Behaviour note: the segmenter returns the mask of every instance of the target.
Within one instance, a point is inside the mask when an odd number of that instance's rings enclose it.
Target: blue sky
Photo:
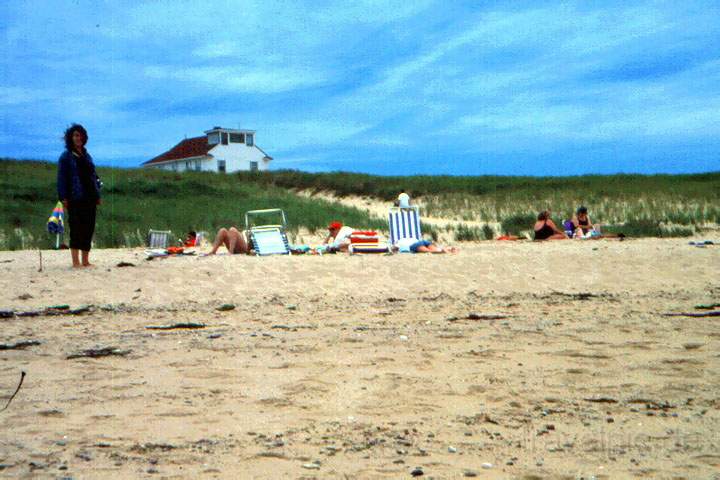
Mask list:
[[[60,134],[72,122],[84,123],[91,136],[88,147],[98,164],[132,167],[167,150],[184,137],[196,136],[214,125],[257,129],[257,144],[274,157],[273,167],[315,171],[344,170],[386,174],[511,174],[550,175],[623,172],[668,173],[720,171],[720,2],[504,2],[482,1],[460,2],[361,0],[351,2],[223,1],[168,2],[49,1],[8,3],[0,15],[0,156],[56,160],[61,151]]]

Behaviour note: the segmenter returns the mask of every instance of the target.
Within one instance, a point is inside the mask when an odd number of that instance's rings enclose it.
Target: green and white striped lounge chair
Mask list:
[[[389,228],[390,244],[395,247],[399,241],[404,239],[411,238],[418,241],[422,239],[422,235],[420,221],[419,206],[410,206],[408,207],[391,207],[389,213]]]
[[[246,230],[255,253],[260,256],[276,254],[290,254],[290,248],[286,232],[286,218],[282,209],[266,209],[264,210],[255,210],[246,212],[245,217]],[[279,214],[281,219],[281,224],[253,225],[253,219],[259,216],[273,215],[274,214]]]

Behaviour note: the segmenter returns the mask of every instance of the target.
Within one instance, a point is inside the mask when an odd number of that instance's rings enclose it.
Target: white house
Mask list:
[[[186,138],[169,150],[142,164],[146,168],[156,168],[178,172],[193,171],[232,172],[239,171],[268,171],[269,162],[273,159],[255,144],[255,130],[242,130],[214,127],[200,137]]]

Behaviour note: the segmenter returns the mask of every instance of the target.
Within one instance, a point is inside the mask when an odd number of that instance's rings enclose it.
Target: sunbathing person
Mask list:
[[[192,247],[196,246],[197,237],[197,233],[193,230],[189,231],[183,243],[184,248],[185,247]]]
[[[599,237],[600,235],[599,231],[592,223],[588,215],[588,211],[586,207],[580,206],[577,210],[571,221],[573,225],[573,236],[576,238],[586,238]]]
[[[534,228],[534,240],[563,240],[568,238],[564,232],[558,228],[550,218],[550,210],[546,210],[539,213]]]
[[[251,249],[246,239],[245,232],[239,230],[234,227],[230,227],[229,229],[221,228],[217,233],[212,249],[209,253],[209,255],[215,254],[221,245],[225,245],[230,254],[249,254]]]
[[[405,238],[400,240],[393,246],[393,250],[403,253],[456,253],[460,250],[455,247],[442,247],[428,240],[419,240],[412,238]]]
[[[330,250],[347,252],[351,242],[349,238],[355,230],[355,229],[344,225],[338,221],[333,221],[328,227],[329,234],[328,235],[323,242],[323,245],[328,245]]]

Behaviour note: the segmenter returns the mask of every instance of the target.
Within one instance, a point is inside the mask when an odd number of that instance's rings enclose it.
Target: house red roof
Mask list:
[[[207,136],[202,136],[182,140],[182,141],[172,148],[148,161],[143,163],[143,165],[153,164],[173,160],[196,157],[207,155],[209,151],[215,145],[208,145]]]

